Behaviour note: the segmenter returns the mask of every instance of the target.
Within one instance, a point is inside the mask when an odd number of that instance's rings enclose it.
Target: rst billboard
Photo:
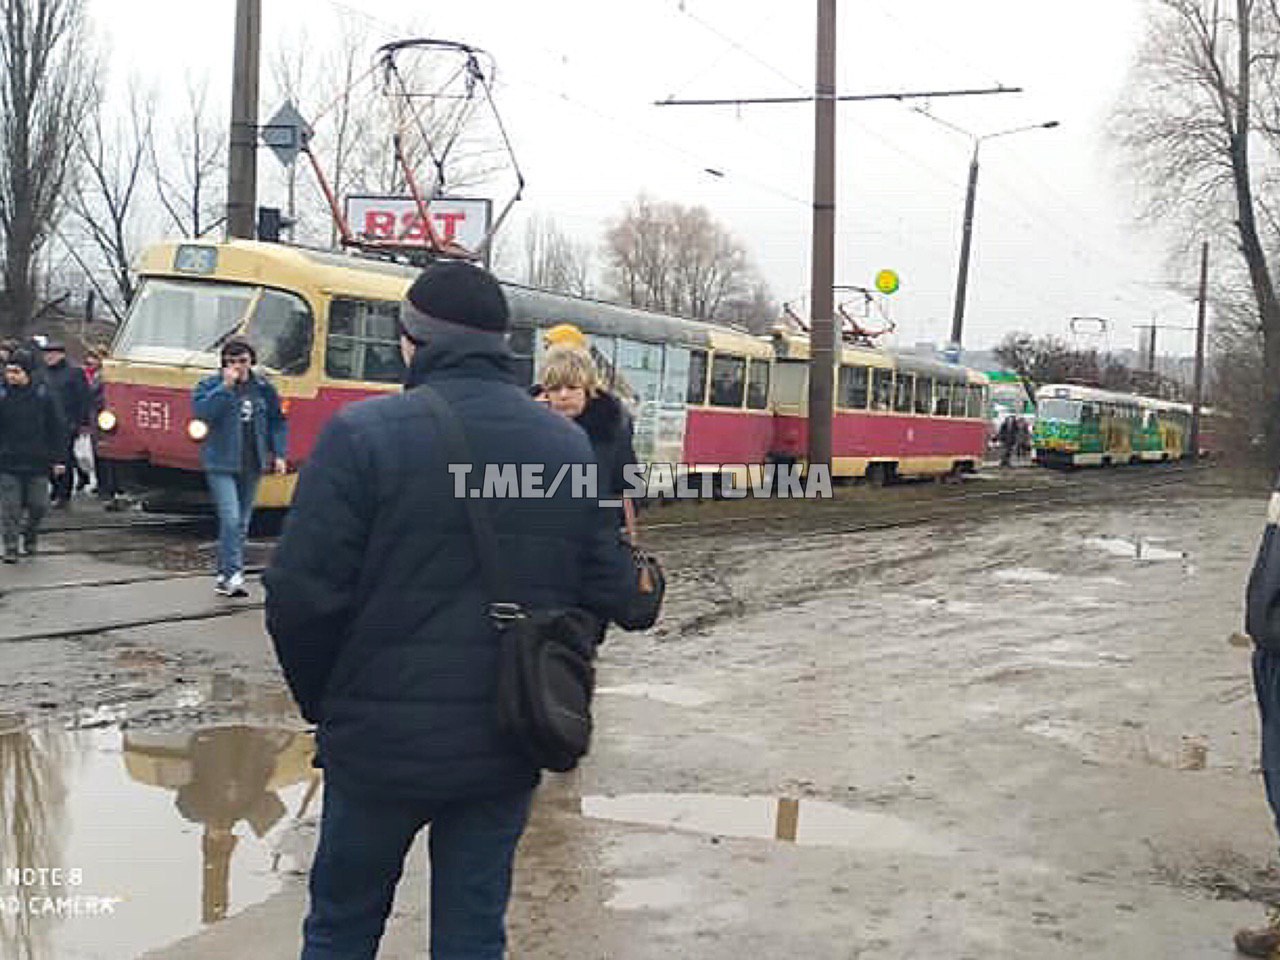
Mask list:
[[[416,201],[412,197],[367,195],[351,195],[346,198],[345,214],[352,233],[358,238],[419,244],[425,242],[425,233]],[[436,237],[445,243],[454,242],[473,252],[480,247],[488,233],[491,217],[491,202],[487,199],[450,197],[433,199],[428,205],[428,211]]]

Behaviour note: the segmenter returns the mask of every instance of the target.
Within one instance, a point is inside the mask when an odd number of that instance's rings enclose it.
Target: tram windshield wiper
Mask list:
[[[245,318],[242,316],[230,327],[223,332],[210,344],[197,352],[206,353],[212,353],[216,351],[239,330],[244,325]]]

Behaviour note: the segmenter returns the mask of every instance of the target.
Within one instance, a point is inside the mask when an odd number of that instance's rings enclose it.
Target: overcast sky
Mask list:
[[[1136,225],[1133,193],[1103,131],[1144,31],[1142,0],[1074,0],[1070,4],[1007,0],[846,0],[839,4],[838,87],[842,94],[1020,85],[1025,93],[928,102],[849,104],[839,106],[837,283],[869,286],[881,267],[899,271],[903,287],[888,303],[901,344],[946,340],[949,331],[971,141],[916,111],[915,106],[980,135],[1056,119],[1062,126],[987,141],[982,148],[965,337],[966,346],[989,347],[1014,328],[1070,336],[1070,317],[1105,317],[1109,334],[1080,333],[1080,343],[1118,349],[1135,345],[1134,323],[1193,324],[1195,305],[1166,293],[1165,249],[1158,235]],[[808,95],[814,82],[815,2],[766,0],[470,0],[466,3],[426,4],[416,0],[322,0],[264,0],[263,62],[289,33],[322,39],[342,16],[363,18],[381,40],[403,37],[408,25],[432,36],[465,41],[493,52],[499,67],[498,103],[528,182],[522,211],[550,213],[579,240],[598,243],[604,224],[642,190],[657,199],[703,204],[742,238],[778,299],[804,303],[808,295],[813,139],[812,106],[658,107],[652,101],[667,98]],[[229,89],[235,0],[176,4],[166,0],[88,0],[118,75],[129,70],[178,89],[187,70],[207,71],[214,94]],[[1161,348],[1190,352],[1190,333],[1161,332]]]

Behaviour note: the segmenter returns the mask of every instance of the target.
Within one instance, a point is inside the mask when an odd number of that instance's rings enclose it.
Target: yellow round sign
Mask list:
[[[878,272],[876,276],[875,283],[876,289],[883,294],[894,294],[899,288],[900,283],[898,275],[892,270],[886,269]]]

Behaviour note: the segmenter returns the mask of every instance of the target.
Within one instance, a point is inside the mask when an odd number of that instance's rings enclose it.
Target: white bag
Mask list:
[[[73,454],[76,465],[85,475],[93,476],[95,467],[92,442],[90,435],[81,433],[75,439],[73,445]]]

